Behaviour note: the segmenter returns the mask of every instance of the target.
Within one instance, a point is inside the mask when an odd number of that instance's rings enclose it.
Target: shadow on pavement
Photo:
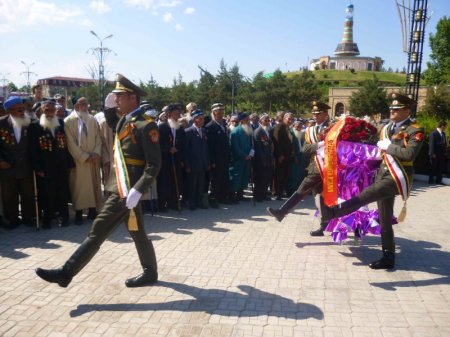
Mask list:
[[[156,286],[167,287],[179,292],[194,297],[194,299],[172,301],[161,303],[131,303],[109,304],[82,304],[70,312],[70,317],[77,317],[90,312],[107,311],[168,311],[201,312],[223,316],[250,317],[255,317],[264,315],[283,318],[294,319],[301,319],[314,318],[318,320],[322,320],[324,316],[322,310],[315,305],[304,303],[295,303],[290,299],[274,294],[261,291],[251,286],[243,285],[238,286],[242,293],[219,289],[204,289],[179,283],[160,281]]]

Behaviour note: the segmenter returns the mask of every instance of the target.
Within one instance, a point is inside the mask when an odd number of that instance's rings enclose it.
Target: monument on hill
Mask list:
[[[334,52],[334,56],[323,56],[317,59],[311,61],[309,66],[310,70],[321,70],[325,69],[344,70],[349,70],[351,69],[363,71],[381,71],[382,65],[384,61],[379,57],[359,57],[360,52],[357,44],[353,42],[353,15],[354,5],[350,3],[346,8],[346,13],[347,13],[344,25],[344,34],[341,43],[339,43]]]

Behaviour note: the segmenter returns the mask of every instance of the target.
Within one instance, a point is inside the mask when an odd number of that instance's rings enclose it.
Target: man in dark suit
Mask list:
[[[274,187],[277,200],[282,200],[285,190],[291,166],[294,160],[294,138],[290,132],[290,128],[293,122],[293,114],[288,112],[284,114],[282,121],[276,125],[272,130],[272,137],[274,148],[275,169],[274,176]]]
[[[310,193],[315,197],[322,193],[322,180],[319,162],[317,155],[318,150],[324,147],[325,132],[326,133],[329,125],[328,118],[328,111],[331,107],[326,104],[318,101],[311,102],[312,109],[311,111],[314,116],[315,125],[308,127],[303,134],[302,144],[304,144],[302,148],[302,154],[311,159],[307,168],[308,173],[296,191],[279,209],[267,208],[267,211],[279,221],[282,221],[285,216],[300,202]],[[321,218],[320,227],[316,230],[310,232],[310,236],[324,236],[323,231],[328,223]],[[320,209],[322,214],[324,205],[322,197],[320,197]]]
[[[183,164],[183,156],[185,133],[178,122],[182,108],[177,104],[169,104],[166,111],[167,117],[167,121],[159,124],[158,127],[160,135],[161,161],[161,169],[158,175],[157,181],[158,201],[158,207],[160,211],[166,211],[168,207],[177,210],[181,210],[180,197],[182,187],[181,172]]]
[[[69,168],[74,168],[74,163],[67,147],[67,142],[64,130],[64,123],[56,117],[55,101],[51,99],[42,101],[40,108],[42,112],[39,123],[32,124],[30,127],[30,137],[31,143],[30,149],[33,168],[36,174],[39,193],[39,204],[43,211],[43,228],[48,230],[51,226],[51,221],[55,211],[59,213],[61,225],[67,227],[69,214],[68,210],[69,192]]]
[[[259,121],[260,126],[253,132],[254,156],[252,161],[253,167],[254,191],[253,196],[255,201],[259,202],[270,199],[267,194],[273,175],[273,160],[272,141],[270,133],[270,119],[269,115],[263,114]]]
[[[36,274],[47,282],[56,283],[62,287],[67,287],[72,280],[95,255],[104,241],[121,223],[128,222],[128,231],[134,242],[144,272],[138,276],[128,279],[125,283],[127,287],[138,287],[152,284],[156,282],[158,277],[156,256],[152,243],[145,233],[142,212],[139,201],[156,177],[160,168],[161,154],[159,146],[159,134],[156,123],[143,117],[145,111],[139,107],[140,97],[145,96],[146,92],[134,84],[121,74],[117,74],[115,90],[117,107],[121,117],[116,126],[116,135],[114,153],[115,176],[111,176],[106,188],[111,193],[105,203],[101,211],[93,222],[88,236],[61,268],[55,269],[36,269]],[[118,119],[114,117],[106,120],[113,121]]]
[[[429,140],[429,154],[431,162],[431,171],[428,183],[432,184],[434,181],[434,177],[436,177],[436,184],[442,184],[442,176],[445,171],[446,165],[446,160],[447,140],[446,136],[445,131],[447,124],[445,121],[440,121],[438,124],[437,129],[433,131],[430,135]]]
[[[194,210],[198,207],[203,208],[208,208],[202,202],[205,180],[205,174],[210,168],[209,155],[206,132],[204,128],[203,129],[204,119],[203,112],[198,109],[191,114],[193,125],[185,130],[186,135],[185,139],[184,158],[185,170],[187,174],[188,186],[188,202],[190,210]]]
[[[211,207],[215,208],[218,207],[218,203],[228,203],[229,188],[229,174],[230,152],[229,135],[223,119],[224,113],[224,106],[220,103],[216,103],[211,106],[212,120],[205,126],[209,151],[209,155],[211,167],[210,171],[211,189],[209,198]]]
[[[383,161],[376,175],[374,183],[362,191],[360,195],[330,208],[325,206],[324,218],[327,220],[348,214],[366,205],[376,201],[378,206],[379,218],[381,228],[382,258],[369,264],[371,269],[392,269],[395,265],[395,246],[392,222],[395,196],[400,195],[405,202],[410,193],[414,168],[413,163],[419,152],[424,140],[424,130],[410,119],[411,110],[415,102],[405,95],[394,93],[389,95],[390,105],[390,118],[391,122],[384,127],[381,132],[381,139],[377,144],[382,156]]]
[[[19,196],[20,199],[22,222],[27,225],[33,225],[32,219],[33,215],[34,199],[32,170],[29,152],[29,131],[30,119],[25,113],[25,107],[21,98],[17,96],[10,96],[4,103],[4,107],[8,115],[4,116],[0,118],[0,177],[1,189],[4,212],[4,222],[3,226],[9,230],[19,225]]]

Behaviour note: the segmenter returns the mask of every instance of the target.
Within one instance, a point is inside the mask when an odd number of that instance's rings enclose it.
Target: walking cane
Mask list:
[[[38,199],[37,182],[36,177],[36,173],[37,172],[33,171],[33,175],[34,191],[35,206],[36,218],[36,230],[38,231],[40,230],[39,215]]]
[[[174,155],[173,153],[171,157],[172,161],[172,170],[174,177],[176,191],[177,203],[178,212],[180,213],[181,211],[180,196],[178,182],[176,171]]]

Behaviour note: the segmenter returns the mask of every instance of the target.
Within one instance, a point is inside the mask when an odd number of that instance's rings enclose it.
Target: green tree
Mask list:
[[[208,71],[199,66],[200,71],[200,79],[197,85],[196,95],[194,100],[197,104],[205,113],[208,112],[212,101],[215,99],[214,88],[216,81],[215,76]]]
[[[431,61],[427,63],[427,69],[424,73],[425,82],[429,85],[436,85],[442,83],[450,83],[450,19],[445,16],[439,20],[436,29],[436,34],[430,34],[429,38],[431,51],[430,57]]]
[[[308,104],[312,101],[321,97],[321,92],[313,72],[307,70],[303,70],[300,74],[295,74],[287,79],[287,87],[288,109],[296,112],[301,113],[307,110]]]
[[[379,113],[383,116],[386,116],[389,110],[388,102],[386,96],[386,92],[380,85],[378,78],[374,75],[373,80],[366,80],[361,83],[361,88],[350,97],[350,105],[349,109],[351,113],[357,116],[372,115]]]
[[[147,92],[147,96],[142,99],[146,99],[152,106],[154,108],[159,111],[166,105],[168,104],[169,100],[169,93],[170,89],[162,87],[155,81],[152,74],[150,80],[145,84],[141,85],[146,92]]]
[[[443,120],[441,119],[450,120],[450,92],[445,84],[441,84],[437,86],[429,89],[426,101],[424,106],[421,112],[426,115],[431,116],[438,120]]]
[[[169,97],[171,103],[181,103],[182,106],[185,106],[186,104],[194,99],[195,86],[192,82],[188,84],[183,81],[181,74],[177,75],[179,77],[174,79],[172,87],[170,89]]]

